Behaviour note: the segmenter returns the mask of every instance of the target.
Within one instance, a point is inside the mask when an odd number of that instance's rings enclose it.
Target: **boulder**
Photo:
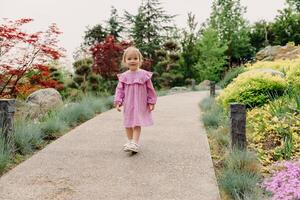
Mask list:
[[[31,118],[38,118],[42,116],[42,115],[50,110],[59,106],[63,104],[62,98],[59,92],[56,90],[52,88],[47,88],[45,89],[41,89],[34,92],[28,96],[26,100],[27,108],[27,115]]]
[[[289,44],[285,46],[268,46],[261,50],[256,54],[256,60],[263,61],[272,61],[278,59],[294,59],[298,57],[300,53],[300,47],[296,46],[293,45],[293,44]]]
[[[261,72],[268,73],[274,76],[277,75],[283,78],[285,78],[285,77],[284,73],[281,72],[273,69],[267,68],[262,68],[260,69],[253,69],[249,71],[245,72],[248,73],[257,72]]]

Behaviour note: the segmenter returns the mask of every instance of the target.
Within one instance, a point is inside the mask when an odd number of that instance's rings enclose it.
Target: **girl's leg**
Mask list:
[[[139,141],[139,139],[141,131],[141,126],[136,126],[134,127],[133,128],[133,141],[136,143],[140,142]]]
[[[131,141],[133,138],[133,128],[125,128],[126,130],[128,140]]]

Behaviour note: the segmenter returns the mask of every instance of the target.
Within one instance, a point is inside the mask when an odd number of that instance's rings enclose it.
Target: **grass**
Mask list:
[[[8,164],[10,160],[11,155],[11,151],[10,147],[6,142],[3,136],[0,136],[0,172],[1,172],[5,169]]]
[[[207,130],[211,152],[219,186],[221,193],[221,198],[224,199],[245,200],[250,199],[252,200],[265,199],[261,188],[257,184],[261,181],[260,168],[259,162],[255,153],[245,150],[231,149],[229,131],[229,120],[221,106],[216,103],[214,99],[210,98],[206,98],[201,101],[199,105],[203,112],[202,117],[203,122]]]
[[[78,123],[83,122],[93,117],[95,113],[93,109],[85,102],[86,103],[73,103],[66,106],[57,112],[57,116],[60,120],[64,122],[69,126],[73,127],[77,125]]]
[[[15,131],[13,139],[13,145],[8,145],[0,137],[0,173],[7,171],[9,167],[16,165],[28,158],[34,151],[42,148],[47,145],[50,141],[59,137],[71,128],[93,117],[97,114],[106,111],[112,107],[113,98],[112,96],[104,97],[87,96],[82,98],[81,98],[79,102],[70,102],[61,107],[46,113],[39,121],[25,120],[22,118],[15,120]]]
[[[40,124],[41,130],[43,134],[43,139],[47,139],[50,140],[55,139],[61,136],[68,128],[67,124],[63,121],[62,121],[55,115],[48,118],[43,122]]]
[[[42,138],[42,133],[39,124],[35,123],[31,121],[16,121],[15,125],[14,144],[15,142],[16,152],[17,152],[23,155],[28,154],[30,154],[41,145],[43,141]]]
[[[219,178],[218,181],[221,188],[233,199],[245,199],[245,196],[249,196],[249,194],[253,193],[253,191],[259,181],[259,177],[252,173],[250,173],[246,171],[233,171],[227,168]]]
[[[226,168],[231,170],[232,171],[237,172],[242,171],[246,171],[250,173],[257,174],[259,174],[260,165],[256,155],[255,153],[248,151],[244,151],[237,149],[233,149],[230,154],[227,158],[225,162],[225,164]]]
[[[216,103],[213,99],[209,98],[206,98],[208,99],[204,99],[200,104],[200,109],[201,107],[204,112],[202,115],[202,119],[205,127],[210,128],[217,128],[222,125],[223,125],[226,117],[225,117],[223,108],[217,104]]]

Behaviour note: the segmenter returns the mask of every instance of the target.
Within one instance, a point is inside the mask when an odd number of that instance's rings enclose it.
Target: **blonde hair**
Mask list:
[[[141,53],[138,48],[134,47],[135,46],[131,46],[127,48],[126,48],[124,52],[123,51],[122,61],[122,65],[125,66],[125,62],[126,56],[127,55],[129,51],[133,51],[137,53],[138,55],[138,56],[140,63],[139,67],[141,67],[143,61],[143,57]]]

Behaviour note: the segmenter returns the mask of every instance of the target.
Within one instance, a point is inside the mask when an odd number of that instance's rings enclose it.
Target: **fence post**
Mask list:
[[[1,133],[7,141],[10,141],[11,138],[14,130],[14,126],[13,117],[15,112],[16,100],[14,99],[0,99],[0,123]]]
[[[196,90],[195,85],[195,80],[193,78],[191,81],[192,87],[192,91],[195,91]]]
[[[230,126],[231,144],[232,148],[235,148],[236,147],[242,150],[246,148],[246,108],[244,104],[235,103],[231,103],[230,106]]]
[[[210,81],[210,97],[215,97],[215,82],[214,81]]]

